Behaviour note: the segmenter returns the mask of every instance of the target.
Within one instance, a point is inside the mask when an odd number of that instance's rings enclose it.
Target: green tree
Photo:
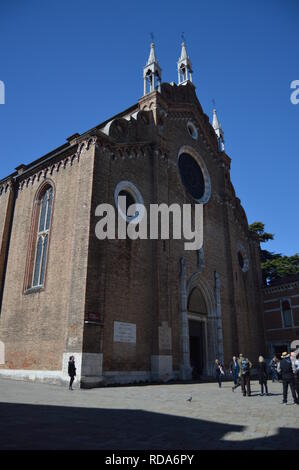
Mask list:
[[[264,227],[265,229],[265,225],[261,222],[254,222],[250,225],[249,226],[249,230],[257,234],[261,243],[262,243],[266,242],[270,240],[274,240],[274,234],[265,232]]]
[[[287,276],[297,274],[299,273],[299,252],[294,255],[290,256],[283,256],[280,254],[275,254],[270,258],[261,262],[262,270],[268,284],[269,283],[276,279]]]
[[[283,256],[282,254],[268,251],[268,250],[261,249],[261,266],[263,275],[264,283],[268,284],[272,281],[279,278],[299,273],[299,253],[297,253],[292,256]],[[264,231],[265,225],[261,222],[255,222],[249,225],[249,230],[254,233],[258,235],[260,242],[263,243],[274,239],[274,234],[268,233]]]

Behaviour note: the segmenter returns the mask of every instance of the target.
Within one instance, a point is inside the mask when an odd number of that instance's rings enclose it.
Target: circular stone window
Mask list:
[[[197,129],[194,124],[190,121],[188,121],[187,124],[187,128],[190,135],[194,140],[197,140],[198,136],[198,133]]]
[[[183,152],[179,156],[178,161],[178,165],[181,178],[183,184],[188,192],[197,202],[206,203],[210,196],[210,182],[209,177],[206,170],[202,167],[201,167],[196,159],[188,153]]]
[[[244,248],[242,247],[241,247],[238,252],[237,257],[238,255],[238,259],[239,265],[240,267],[243,272],[247,272],[249,268],[249,262],[248,257]]]
[[[138,223],[142,220],[144,213],[144,202],[141,194],[137,187],[132,183],[128,181],[120,181],[117,185],[115,189],[114,196],[114,201],[119,213],[123,219],[129,222]],[[129,213],[133,215],[128,215],[128,210],[131,206],[136,204],[141,205],[134,209],[133,213],[131,208]]]
[[[239,264],[242,270],[244,267],[244,259],[242,254],[239,250],[238,254],[238,258]]]

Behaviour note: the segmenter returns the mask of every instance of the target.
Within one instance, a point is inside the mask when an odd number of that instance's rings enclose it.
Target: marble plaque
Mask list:
[[[115,321],[114,324],[114,334],[113,341],[116,342],[132,343],[136,343],[136,324]]]

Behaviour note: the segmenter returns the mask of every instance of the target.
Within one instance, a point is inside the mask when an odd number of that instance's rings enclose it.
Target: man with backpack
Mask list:
[[[252,366],[252,364],[249,360],[249,359],[243,356],[243,354],[239,354],[238,364],[239,366],[239,377],[240,377],[243,396],[251,396],[250,379],[250,370]]]

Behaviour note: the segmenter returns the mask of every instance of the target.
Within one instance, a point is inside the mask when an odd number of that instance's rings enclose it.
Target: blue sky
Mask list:
[[[104,2],[94,0],[50,1],[26,0],[0,0],[0,78],[6,85],[6,103],[0,106],[0,178],[7,176],[19,163],[28,163],[65,142],[65,138],[76,132],[83,132],[135,103],[143,93],[142,70],[149,53],[150,31],[154,32],[157,54],[162,70],[163,81],[177,81],[176,64],[180,51],[181,31],[185,33],[188,52],[192,61],[197,94],[205,112],[212,118],[212,99],[216,100],[218,114],[225,133],[226,151],[232,159],[232,181],[246,211],[249,222],[260,220],[264,222],[268,231],[275,233],[275,241],[268,243],[267,248],[290,255],[299,251],[298,235],[299,229],[298,193],[299,181],[299,105],[292,105],[290,99],[290,83],[299,78],[299,2],[295,0],[228,0],[224,1],[174,0],[133,0]]]

